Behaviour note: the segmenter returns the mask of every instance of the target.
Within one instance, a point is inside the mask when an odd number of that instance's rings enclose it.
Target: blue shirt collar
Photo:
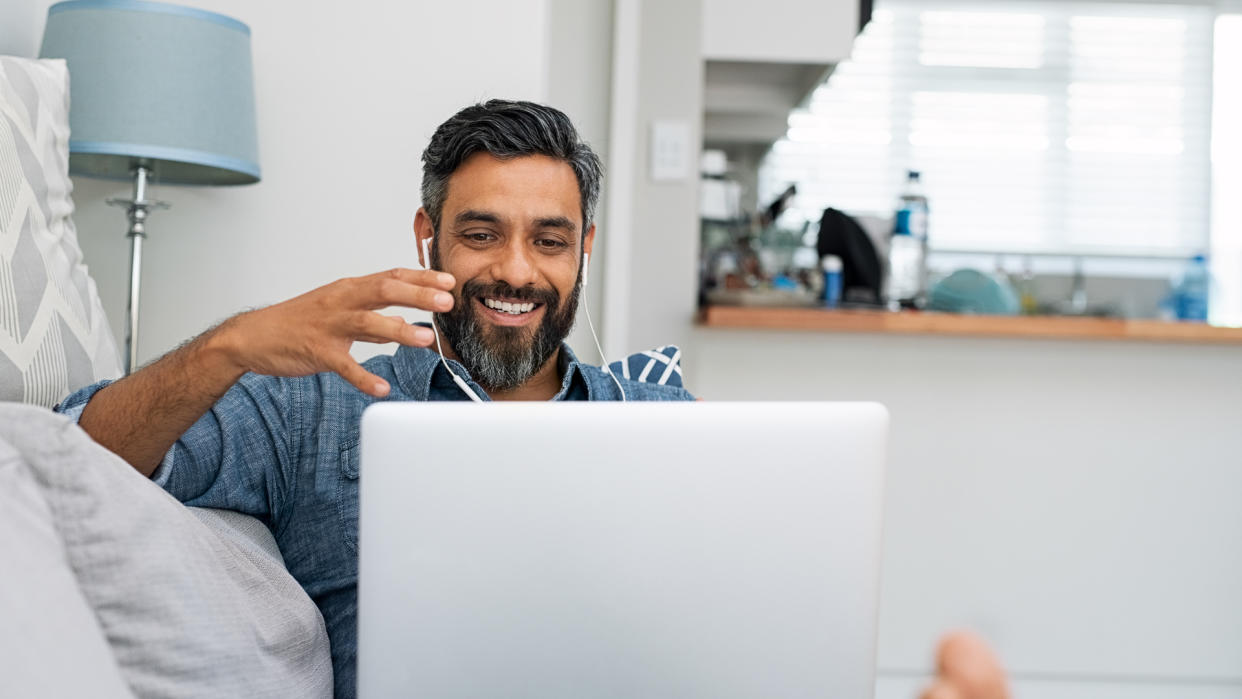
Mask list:
[[[419,348],[400,346],[393,357],[393,365],[397,380],[403,392],[413,400],[469,400],[454,382],[445,369],[438,352],[434,348]],[[567,343],[562,342],[558,359],[558,373],[562,379],[560,391],[550,400],[592,400],[591,382],[586,379],[584,372],[589,366],[580,363]],[[486,400],[490,400],[484,389],[475,382],[465,367],[455,360],[447,359],[448,366]],[[418,323],[426,327],[430,324]]]

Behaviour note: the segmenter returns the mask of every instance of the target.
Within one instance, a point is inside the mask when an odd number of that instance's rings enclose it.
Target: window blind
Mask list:
[[[791,181],[800,185],[796,208],[812,221],[828,206],[859,214],[890,214],[908,169],[920,170],[931,205],[930,245],[936,250],[1137,256],[1182,256],[1205,250],[1209,241],[1213,9],[1204,5],[1049,0],[1030,2],[907,0],[882,0],[851,54],[789,119],[787,132],[764,157],[759,174],[759,198],[770,201]]]

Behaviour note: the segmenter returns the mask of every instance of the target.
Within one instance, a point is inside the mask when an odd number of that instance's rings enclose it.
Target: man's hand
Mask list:
[[[364,277],[342,279],[284,302],[236,316],[219,327],[212,338],[238,370],[277,376],[301,376],[327,371],[335,372],[361,391],[376,397],[386,396],[390,389],[388,383],[367,371],[348,353],[354,341],[381,343],[394,342],[408,346],[427,347],[435,340],[431,329],[409,325],[401,316],[386,316],[376,311],[392,305],[437,312],[449,311],[453,305],[454,278],[447,273],[398,268]]]
[[[396,269],[364,277],[339,280],[283,303],[237,315],[139,371],[98,391],[85,407],[78,424],[98,442],[123,458],[145,475],[151,474],[171,445],[248,371],[275,376],[301,376],[333,370],[361,391],[377,397],[386,396],[391,388],[385,381],[363,369],[348,353],[354,341],[395,342],[410,346],[427,346],[435,340],[431,330],[408,325],[403,318],[375,312],[390,305],[444,312],[452,308],[453,276],[439,272]]]

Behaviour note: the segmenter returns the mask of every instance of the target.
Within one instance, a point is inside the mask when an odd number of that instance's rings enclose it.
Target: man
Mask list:
[[[594,213],[600,191],[601,163],[562,112],[535,103],[494,100],[461,110],[437,129],[423,154],[422,204],[413,223],[419,245],[428,240],[432,271],[400,269],[338,281],[282,303],[237,315],[121,381],[93,385],[70,396],[58,409],[74,417],[89,434],[188,505],[230,509],[259,517],[271,528],[289,570],[321,609],[331,642],[337,697],[354,696],[355,682],[359,419],[364,408],[377,400],[467,400],[467,393],[454,382],[450,369],[478,396],[495,400],[619,400],[663,400],[692,400],[682,388],[631,381],[579,363],[563,341],[573,325],[587,258],[595,237]],[[433,348],[433,330],[375,312],[393,305],[432,311],[443,338],[444,362]],[[354,341],[401,343],[396,353],[357,364],[348,353]]]

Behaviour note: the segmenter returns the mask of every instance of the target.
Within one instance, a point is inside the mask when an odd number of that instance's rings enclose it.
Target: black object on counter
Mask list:
[[[883,267],[873,243],[861,226],[850,216],[832,207],[824,211],[820,224],[817,243],[817,250],[821,260],[828,255],[835,255],[843,261],[843,301],[848,304],[880,304],[883,273]]]

